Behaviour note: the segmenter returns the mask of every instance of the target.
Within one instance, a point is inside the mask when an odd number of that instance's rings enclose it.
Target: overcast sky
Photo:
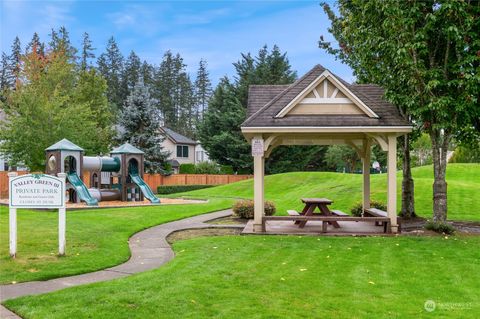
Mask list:
[[[167,50],[180,53],[187,65],[190,72],[194,73],[201,57],[207,60],[212,81],[217,84],[219,78],[225,75],[233,76],[234,72],[232,64],[240,58],[240,53],[250,52],[254,54],[265,44],[271,47],[276,44],[287,53],[293,68],[300,76],[316,64],[321,64],[349,82],[353,80],[351,70],[318,48],[318,38],[323,34],[327,39],[331,38],[327,33],[328,21],[318,1],[174,1],[33,1],[1,0],[1,31],[0,50],[9,52],[14,36],[19,35],[23,47],[31,39],[33,32],[37,32],[43,41],[47,41],[51,29],[65,26],[68,30],[75,46],[79,48],[82,32],[88,32],[93,40],[97,56],[104,51],[108,38],[114,36],[125,57],[132,49],[143,59],[155,64],[160,63],[163,53]]]

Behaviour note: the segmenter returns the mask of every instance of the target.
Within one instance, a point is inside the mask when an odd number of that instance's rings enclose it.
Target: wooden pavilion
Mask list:
[[[274,148],[281,145],[324,145],[345,144],[354,148],[362,160],[363,166],[363,210],[370,208],[370,161],[371,147],[374,142],[388,153],[387,172],[388,185],[387,190],[387,211],[392,233],[397,231],[396,168],[397,138],[412,131],[412,126],[399,113],[396,107],[383,98],[384,92],[381,87],[369,84],[349,84],[320,65],[316,66],[294,83],[290,85],[252,85],[249,90],[247,118],[241,127],[242,133],[252,146],[252,155],[254,159],[254,203],[255,209],[253,231],[262,232],[262,219],[264,215],[264,162],[269,156]]]

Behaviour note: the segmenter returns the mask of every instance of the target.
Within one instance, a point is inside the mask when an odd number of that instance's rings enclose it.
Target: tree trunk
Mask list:
[[[432,152],[434,172],[433,195],[433,221],[436,222],[442,223],[446,222],[447,216],[447,184],[446,180],[447,154],[447,150],[450,137],[450,133],[443,132],[439,129],[431,129],[430,135],[432,142]]]
[[[416,216],[414,204],[414,181],[412,177],[411,170],[410,144],[410,135],[404,135],[404,140],[402,144],[403,150],[403,169],[402,192],[402,205],[400,215],[405,218],[412,218]]]

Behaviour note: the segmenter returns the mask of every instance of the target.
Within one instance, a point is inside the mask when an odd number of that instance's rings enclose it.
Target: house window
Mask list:
[[[177,157],[189,158],[189,151],[188,146],[184,145],[177,145]]]

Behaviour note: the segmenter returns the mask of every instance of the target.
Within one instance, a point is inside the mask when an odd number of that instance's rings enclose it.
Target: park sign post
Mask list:
[[[40,174],[30,174],[19,176],[14,172],[8,173],[9,181],[9,212],[10,256],[15,258],[17,250],[17,208],[29,208],[52,209],[58,209],[59,215],[59,225],[58,229],[59,235],[59,255],[64,255],[66,242],[65,238],[66,228],[65,193],[65,173],[59,173],[58,177],[50,175]]]

